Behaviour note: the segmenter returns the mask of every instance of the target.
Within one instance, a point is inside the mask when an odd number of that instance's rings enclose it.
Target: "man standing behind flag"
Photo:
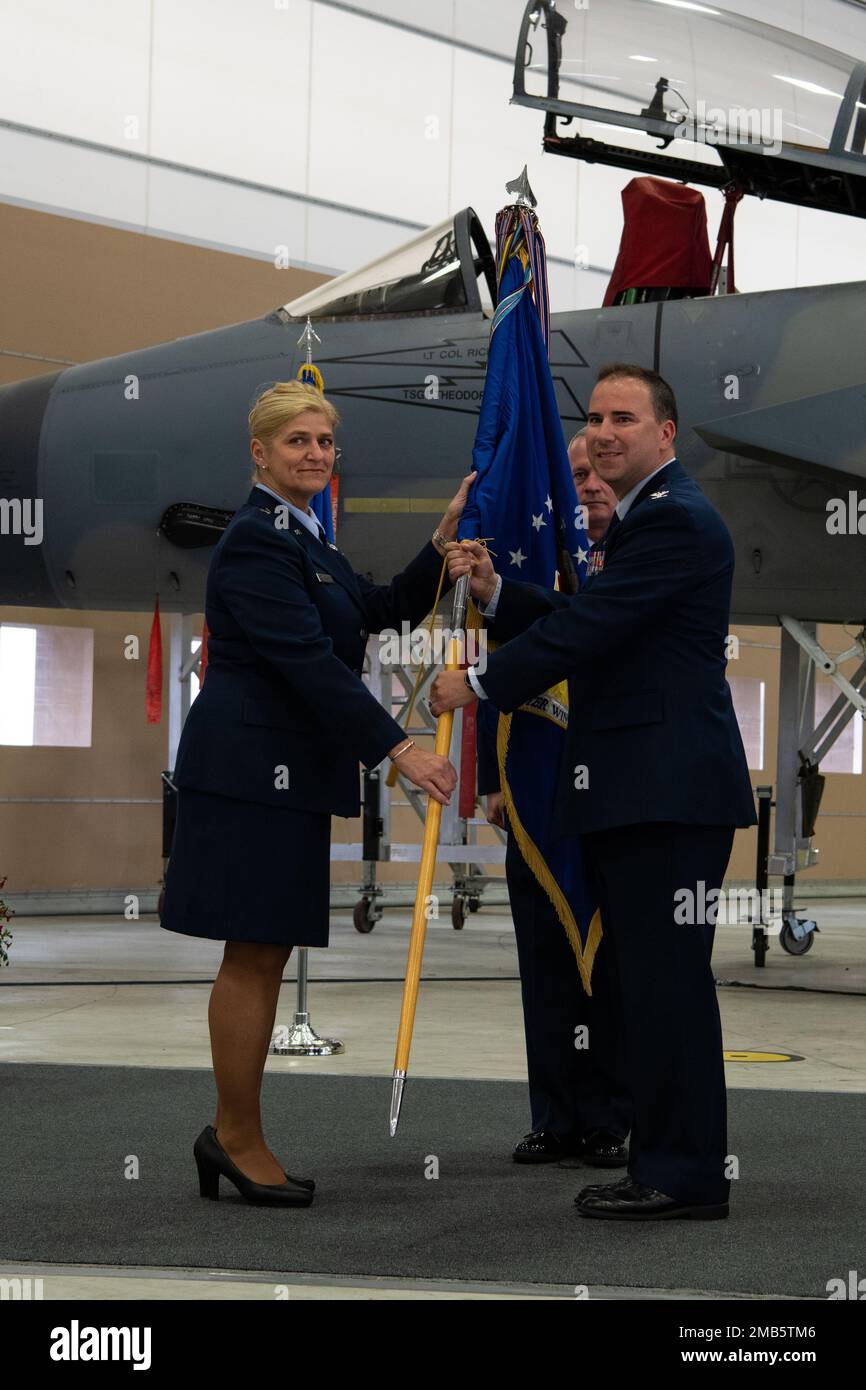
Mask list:
[[[603,567],[604,555],[603,540],[618,500],[616,495],[608,484],[601,479],[589,461],[586,437],[586,425],[572,436],[568,446],[568,457],[579,500],[583,509],[588,537],[592,543],[587,565],[587,577]]]
[[[628,1160],[624,1138],[630,1126],[630,1107],[625,1087],[622,1060],[622,1026],[602,944],[594,972],[592,999],[587,997],[568,938],[552,902],[525,861],[513,834],[509,834],[506,855],[506,878],[518,952],[530,1098],[531,1130],[513,1147],[513,1160],[522,1164],[547,1164],[573,1154],[592,1167],[623,1168]],[[588,463],[584,426],[570,440],[567,453],[591,547],[589,567],[600,568],[601,544],[618,498]],[[478,707],[478,793],[485,796],[487,821],[507,830],[496,749],[497,712],[487,700]]]
[[[620,499],[606,537],[604,567],[573,597],[497,576],[484,547],[452,545],[448,567],[452,580],[472,567],[472,592],[507,647],[491,655],[475,688],[503,711],[512,710],[558,680],[569,679],[570,719],[554,815],[561,832],[578,833],[598,890],[604,932],[615,958],[624,1022],[627,1077],[633,1108],[628,1178],[616,1184],[584,1188],[576,1199],[580,1215],[620,1219],[716,1218],[728,1215],[726,1105],[721,1030],[710,959],[715,918],[686,927],[675,923],[676,896],[688,891],[698,903],[723,883],[736,827],[756,823],[745,755],[725,675],[725,652],[735,551],[726,525],[676,459],[677,405],[670,387],[657,373],[632,364],[614,364],[601,370],[589,404],[587,437],[590,460]],[[473,694],[458,672],[438,675],[431,700],[434,713],[468,703]]]

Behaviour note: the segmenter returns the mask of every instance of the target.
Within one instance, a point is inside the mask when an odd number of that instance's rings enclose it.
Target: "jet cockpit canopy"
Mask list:
[[[734,179],[757,196],[866,217],[866,64],[817,42],[695,0],[617,0],[557,7],[555,0],[529,0],[522,20],[515,61],[513,102],[545,111],[545,150],[677,179],[722,187]],[[618,130],[620,145],[583,135],[583,123]],[[577,118],[582,122],[579,133],[567,130]]]
[[[295,319],[329,320],[460,312],[481,312],[495,304],[496,286],[494,262],[488,239],[473,209],[467,208],[424,231],[401,246],[361,268],[336,277],[284,306],[285,312]]]

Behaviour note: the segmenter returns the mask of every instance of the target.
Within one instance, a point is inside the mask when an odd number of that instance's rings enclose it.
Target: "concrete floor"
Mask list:
[[[222,945],[162,931],[155,917],[129,922],[107,917],[23,917],[13,920],[12,966],[1,974],[0,1061],[211,1068],[206,1009],[210,985],[221,959]],[[765,968],[754,969],[748,926],[718,928],[714,956],[724,1033],[728,1087],[858,1092],[866,1090],[866,1052],[862,1002],[866,989],[866,900],[834,899],[807,905],[821,929],[808,956],[788,957],[773,937]],[[526,1079],[516,954],[510,918],[504,911],[484,908],[455,933],[448,917],[430,924],[412,1054],[413,1076]],[[327,1059],[270,1057],[271,1070],[381,1076],[388,1092],[411,913],[395,908],[366,936],[354,931],[349,913],[333,914],[330,949],[310,953],[310,1013],[317,1032],[344,1041],[345,1054]],[[0,1267],[0,1276],[43,1277],[46,1299],[274,1299],[274,1282],[288,1285],[292,1299],[574,1298],[573,1289],[344,1278],[206,1270],[94,1269],[35,1266]],[[725,1291],[645,1290],[645,1298],[729,1298]],[[295,985],[283,985],[277,1023],[290,1024],[295,1008]],[[797,1061],[740,1060],[741,1053],[795,1054]],[[634,1298],[634,1290],[592,1289],[593,1298]]]

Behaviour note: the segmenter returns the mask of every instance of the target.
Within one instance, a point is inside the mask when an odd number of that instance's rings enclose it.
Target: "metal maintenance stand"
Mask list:
[[[421,843],[394,843],[391,838],[391,790],[386,784],[391,765],[387,760],[377,768],[364,773],[363,837],[360,844],[331,844],[331,861],[362,861],[364,875],[352,917],[358,932],[369,933],[381,918],[386,904],[386,889],[376,880],[377,863],[419,863]],[[488,825],[483,818],[461,818],[457,794],[442,811],[438,860],[448,864],[454,877],[450,891],[452,927],[462,930],[467,912],[477,912],[483,896],[497,905],[508,904],[505,878],[485,875],[484,866],[505,863],[506,835],[495,826],[496,845],[479,845],[476,838],[479,827]],[[403,664],[382,662],[378,640],[372,639],[367,648],[364,677],[372,693],[385,709],[392,708],[392,676],[402,685],[404,708],[416,683],[414,669]],[[407,736],[434,734],[436,722],[429,710],[426,694],[439,668],[434,665],[427,670],[418,693],[412,725],[406,729]],[[397,786],[423,826],[427,796],[398,774]],[[460,774],[463,710],[456,711],[450,758]],[[401,896],[398,884],[387,888],[388,903]]]
[[[797,916],[794,900],[796,873],[818,864],[819,852],[812,844],[825,781],[819,770],[820,763],[856,714],[866,720],[866,629],[860,630],[851,647],[834,658],[821,647],[816,638],[816,624],[781,615],[780,684],[777,754],[777,796],[774,804],[770,787],[758,787],[758,853],[756,889],[766,889],[771,875],[783,877],[781,945],[788,954],[799,956],[808,953],[819,930],[814,920]],[[815,677],[818,670],[836,684],[840,693],[820,723],[815,727]],[[763,967],[769,943],[768,927],[763,921],[754,924],[752,945],[756,966]],[[839,667],[858,657],[858,666],[850,679],[843,675]],[[770,851],[770,811],[776,809],[774,844]]]

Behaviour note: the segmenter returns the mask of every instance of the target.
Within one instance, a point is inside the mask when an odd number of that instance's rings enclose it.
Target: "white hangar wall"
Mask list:
[[[183,0],[87,0],[4,0],[0,8],[0,199],[271,260],[282,245],[294,267],[336,273],[371,259],[468,202],[477,209],[490,236],[506,182],[528,162],[551,258],[551,292],[554,309],[600,304],[621,231],[620,191],[629,173],[541,154],[542,114],[509,105],[512,61],[524,0]],[[859,221],[749,200],[738,210],[738,285],[751,289],[862,278],[863,229]],[[728,7],[866,58],[866,11],[846,0],[740,0]],[[721,209],[721,195],[705,189],[712,239]],[[589,262],[589,269],[575,267],[577,247]]]

